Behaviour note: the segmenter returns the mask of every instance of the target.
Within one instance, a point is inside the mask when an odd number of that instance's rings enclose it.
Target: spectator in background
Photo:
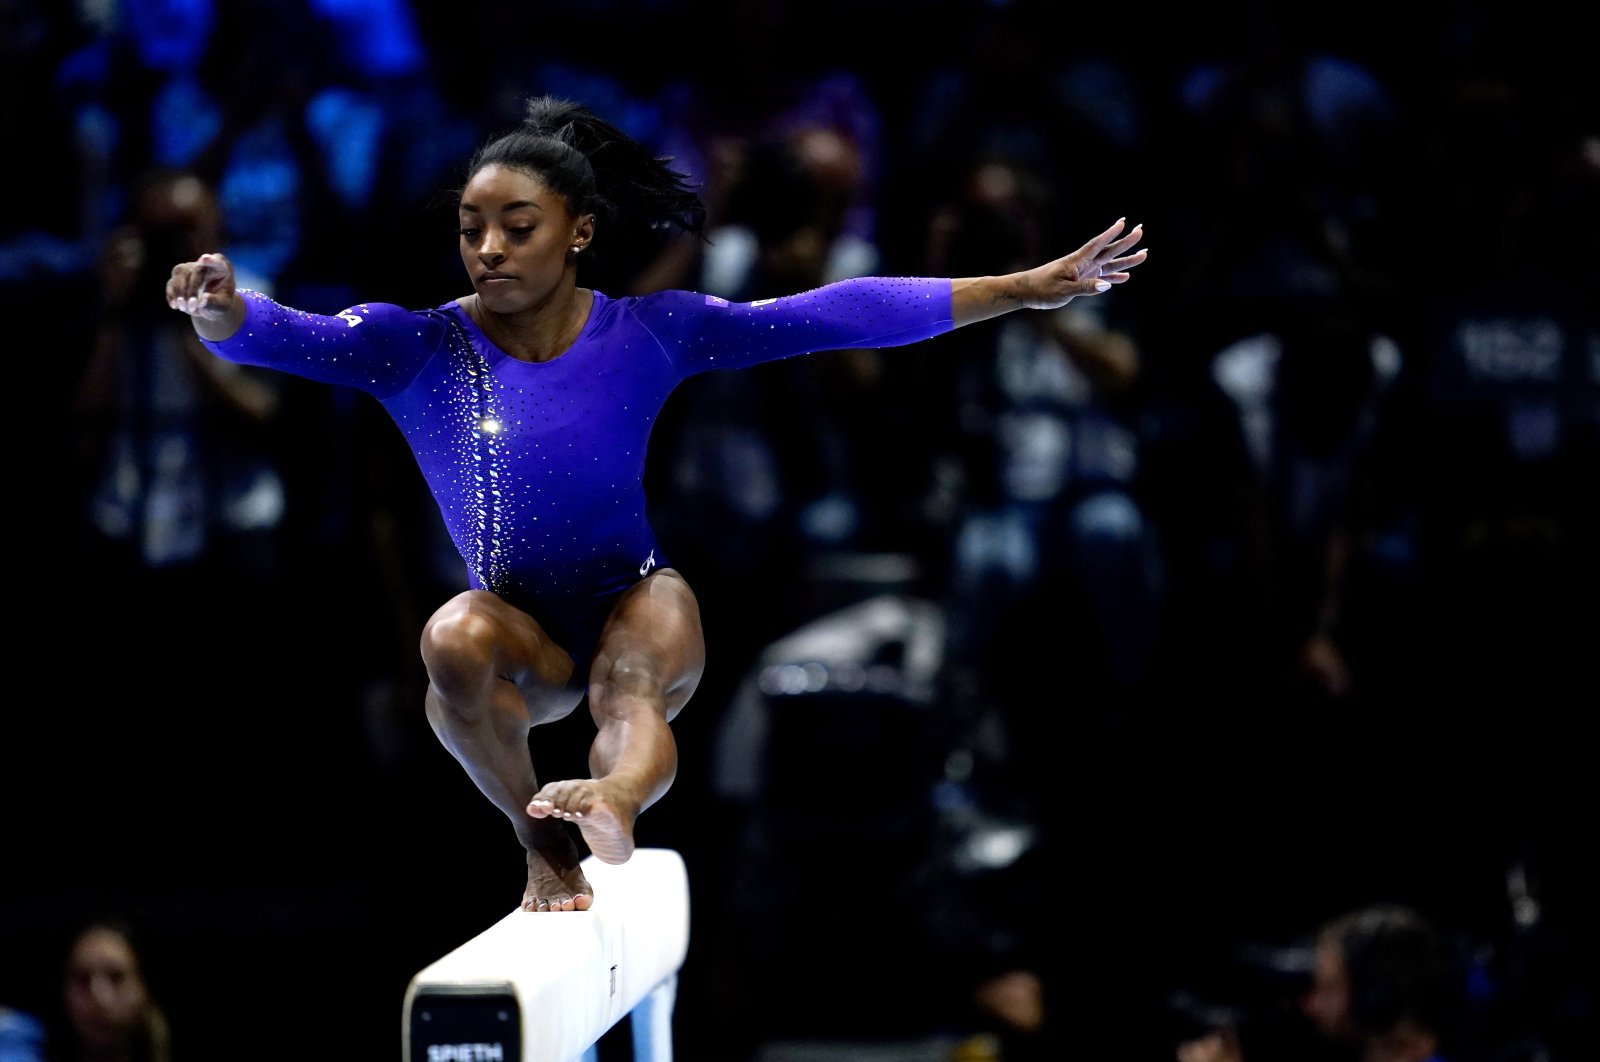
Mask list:
[[[321,560],[303,549],[295,502],[305,480],[299,466],[325,457],[325,450],[287,446],[281,428],[294,422],[302,439],[314,438],[296,400],[296,383],[256,368],[220,362],[204,350],[185,321],[166,310],[159,297],[173,258],[189,257],[221,238],[213,188],[190,171],[157,169],[137,183],[131,215],[105,245],[83,315],[86,341],[68,410],[70,460],[48,486],[75,515],[72,563],[64,584],[95,598],[98,621],[119,633],[101,646],[106,674],[158,676],[167,723],[209,716],[219,695],[247,715],[278,697],[274,668],[240,682],[241,651],[253,653],[285,636],[282,607],[299,598],[298,587]],[[118,696],[91,699],[38,721],[94,763],[102,780],[142,776],[170,754],[170,730],[146,727]],[[194,786],[213,768],[235,778],[248,770],[237,754],[227,767],[206,757],[185,762],[181,776]],[[226,625],[215,622],[219,599],[248,596],[253,606]],[[246,744],[251,755],[263,755],[278,741],[276,728],[265,728]],[[323,643],[299,623],[300,656]]]
[[[1267,329],[1229,345],[1212,359],[1212,371],[1219,389],[1232,401],[1252,474],[1243,497],[1247,554],[1252,568],[1246,588],[1255,605],[1257,638],[1243,638],[1263,652],[1260,671],[1274,700],[1281,693],[1305,693],[1317,700],[1344,700],[1352,694],[1353,674],[1341,641],[1353,570],[1362,564],[1377,531],[1370,499],[1380,462],[1390,456],[1377,450],[1388,394],[1401,369],[1401,353],[1394,339],[1376,332],[1355,307],[1338,301],[1290,304],[1263,321]]]
[[[143,955],[131,925],[122,919],[90,920],[73,934],[66,954],[62,986],[63,1013],[61,1022],[51,1031],[48,1046],[48,1062],[171,1062],[174,1056],[171,1031],[166,1016],[147,979]]]
[[[993,676],[1015,673],[998,662],[1013,650],[1006,643],[1037,623],[1071,655],[1079,699],[1090,698],[1113,718],[1148,679],[1163,594],[1160,548],[1140,497],[1140,411],[1143,350],[1129,323],[1103,306],[1075,303],[1051,313],[1007,318],[936,341],[948,354],[934,365],[957,367],[947,386],[954,420],[941,453],[957,486],[951,535],[950,590],[957,603],[959,656]],[[926,244],[927,268],[937,273],[953,261],[977,261],[996,273],[1008,272],[1057,239],[1063,208],[1042,170],[1013,156],[983,152],[974,157],[946,203],[932,215]],[[1032,695],[1018,688],[1016,709],[1026,720]]]
[[[722,386],[722,415],[689,414],[696,433],[716,432],[718,420],[747,418],[756,409],[766,410],[754,426],[773,463],[784,498],[780,521],[799,528],[797,546],[803,550],[857,547],[876,532],[874,506],[889,506],[896,479],[883,476],[883,450],[903,435],[890,424],[902,411],[890,404],[881,350],[824,351],[812,358],[781,363],[737,378],[707,381],[691,393],[703,397]],[[877,262],[876,249],[848,232],[849,211],[861,193],[865,164],[855,140],[824,124],[794,128],[744,145],[736,182],[728,193],[723,223],[709,232],[699,288],[735,302],[746,302],[872,274]],[[903,483],[909,470],[905,461],[891,461]],[[732,481],[717,487],[738,493],[741,485]]]
[[[1462,972],[1447,940],[1419,913],[1407,907],[1378,905],[1351,912],[1327,923],[1316,936],[1309,985],[1288,1015],[1265,1014],[1256,1024],[1218,1029],[1179,1045],[1177,1062],[1297,1062],[1310,1059],[1345,1060],[1349,1062],[1445,1062],[1466,1057],[1451,1051],[1454,1032],[1462,1024],[1464,999]]]
[[[1304,1011],[1323,1038],[1357,1046],[1369,1062],[1422,1062],[1438,1058],[1459,1015],[1460,974],[1445,938],[1417,912],[1405,908],[1381,906],[1357,911],[1337,918],[1320,932],[1316,944],[1311,986],[1303,1002]]]
[[[1153,510],[1167,546],[1172,582],[1162,653],[1172,672],[1205,680],[1229,704],[1246,704],[1268,719],[1283,719],[1279,697],[1289,693],[1323,705],[1347,700],[1355,690],[1357,644],[1380,654],[1385,666],[1403,666],[1361,626],[1374,615],[1362,593],[1409,593],[1418,576],[1416,510],[1400,499],[1416,495],[1396,448],[1410,445],[1409,425],[1396,425],[1396,387],[1411,348],[1386,234],[1401,216],[1402,99],[1357,46],[1275,17],[1267,5],[1247,5],[1230,14],[1185,25],[1171,89],[1171,136],[1162,147],[1175,162],[1200,158],[1179,209],[1186,258],[1164,302],[1171,311],[1149,338],[1163,349],[1149,466]]]
[[[278,532],[285,515],[285,488],[273,454],[272,429],[282,407],[281,381],[262,370],[216,363],[182,322],[149,310],[149,297],[163,287],[171,259],[191,256],[221,239],[221,217],[213,189],[192,171],[155,169],[136,182],[128,221],[111,235],[102,253],[97,322],[88,359],[79,378],[74,407],[82,501],[103,545],[124,553],[128,564],[153,570],[246,573],[264,583],[276,575]]]

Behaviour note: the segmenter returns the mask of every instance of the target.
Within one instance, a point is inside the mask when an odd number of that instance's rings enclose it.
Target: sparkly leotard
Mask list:
[[[488,589],[535,617],[574,658],[579,680],[614,596],[665,563],[647,519],[643,484],[647,439],[666,398],[682,380],[706,370],[738,368],[813,351],[903,345],[952,329],[951,281],[931,278],[860,278],[777,299],[740,304],[684,290],[613,299],[597,291],[582,333],[563,354],[547,362],[523,362],[495,347],[454,300],[435,309],[410,310],[390,303],[363,303],[331,316],[285,308],[259,292],[241,291],[247,314],[235,336],[205,346],[224,359],[363,390],[378,399],[404,434],[466,567],[470,587]]]

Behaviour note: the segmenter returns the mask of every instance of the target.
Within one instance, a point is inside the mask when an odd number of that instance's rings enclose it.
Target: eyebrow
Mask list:
[[[541,206],[533,201],[519,200],[504,204],[501,209],[505,211],[522,208],[530,208],[543,211]],[[472,203],[461,202],[458,209],[463,212],[482,213],[481,209]]]

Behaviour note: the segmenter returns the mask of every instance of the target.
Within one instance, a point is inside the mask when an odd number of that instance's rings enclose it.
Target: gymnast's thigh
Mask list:
[[[605,682],[613,667],[641,654],[659,677],[665,697],[666,718],[670,719],[686,704],[698,684],[705,664],[705,643],[698,602],[691,586],[675,568],[660,568],[621,594],[603,627],[589,672],[591,684]]]
[[[423,636],[423,650],[433,684],[449,689],[451,672],[472,671],[486,662],[496,676],[514,685],[524,699],[532,724],[553,722],[569,714],[581,702],[582,690],[573,685],[574,659],[552,633],[529,613],[485,589],[464,590],[438,609],[428,623]]]

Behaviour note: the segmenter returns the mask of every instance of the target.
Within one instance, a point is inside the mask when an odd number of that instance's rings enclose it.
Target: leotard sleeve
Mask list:
[[[237,294],[245,300],[246,315],[237,333],[223,341],[203,341],[206,347],[225,360],[279,370],[316,381],[358,388],[382,399],[401,392],[416,377],[443,343],[446,325],[439,315],[417,312],[389,303],[361,303],[333,315],[312,314],[284,306],[261,293],[242,288]]]
[[[953,329],[951,280],[942,278],[901,278],[869,277],[845,280],[791,296],[741,303],[687,291],[668,291],[636,300],[634,312],[650,331],[682,377],[714,369],[737,368],[814,351],[898,346],[930,338]]]

